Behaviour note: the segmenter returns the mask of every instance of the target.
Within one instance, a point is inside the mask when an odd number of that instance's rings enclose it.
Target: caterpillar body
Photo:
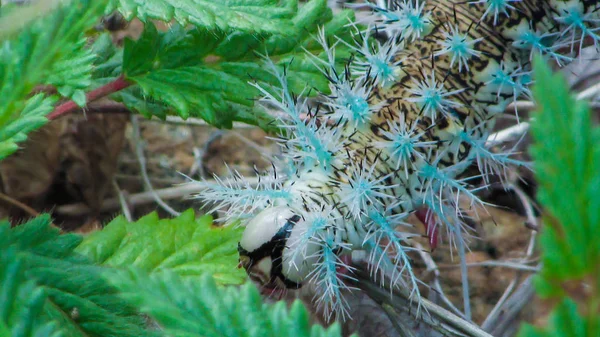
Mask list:
[[[342,257],[354,250],[368,250],[374,276],[385,271],[395,286],[407,287],[418,298],[418,281],[412,271],[406,240],[415,234],[405,230],[407,215],[420,210],[427,210],[428,235],[442,228],[459,254],[464,254],[467,232],[457,199],[462,195],[473,203],[484,203],[476,196],[469,177],[460,176],[473,162],[478,164],[484,180],[492,173],[502,175],[508,164],[522,164],[510,157],[511,153],[494,153],[485,146],[496,119],[517,97],[528,96],[532,56],[539,54],[561,66],[571,61],[585,44],[598,46],[600,38],[600,6],[596,0],[401,0],[386,8],[369,5],[380,20],[376,27],[390,38],[382,43],[367,38],[374,27],[360,34],[355,45],[350,45],[355,54],[343,73],[336,72],[333,66],[335,46],[329,46],[321,34],[320,38],[330,61],[315,58],[315,63],[331,83],[331,95],[322,95],[317,109],[311,108],[307,99],[289,92],[285,75],[271,63],[267,64],[281,82],[276,95],[258,85],[265,100],[285,113],[279,120],[287,133],[280,139],[285,155],[275,170],[262,175],[257,186],[252,186],[235,172],[231,178],[217,178],[217,184],[204,183],[208,189],[197,197],[228,208],[226,219],[241,218],[246,226],[239,248],[241,263],[252,277],[267,285],[297,289],[310,280],[319,288],[317,301],[330,314],[335,312],[345,317],[347,306],[341,292],[347,286],[343,279],[350,274],[337,273],[339,268],[349,268]]]

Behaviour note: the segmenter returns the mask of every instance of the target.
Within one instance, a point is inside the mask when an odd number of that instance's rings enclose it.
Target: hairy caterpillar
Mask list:
[[[426,213],[427,232],[434,237],[438,228],[443,229],[460,255],[464,255],[466,231],[458,197],[467,196],[473,204],[483,202],[477,197],[468,177],[460,176],[472,162],[478,164],[484,180],[492,173],[502,176],[507,165],[522,163],[510,158],[511,153],[493,153],[485,147],[496,117],[504,112],[510,102],[529,93],[532,55],[540,54],[562,66],[571,61],[585,44],[597,46],[600,39],[600,6],[597,0],[401,0],[386,9],[369,5],[381,19],[376,29],[387,33],[389,40],[381,43],[367,39],[372,29],[360,33],[353,48],[355,55],[342,74],[333,69],[334,51],[321,34],[319,39],[327,51],[329,61],[314,60],[331,84],[331,96],[322,95],[318,108],[312,108],[306,99],[289,92],[285,76],[271,63],[267,64],[280,81],[279,97],[257,85],[264,95],[264,100],[286,114],[279,120],[287,132],[280,139],[285,155],[275,170],[261,176],[257,186],[252,186],[235,172],[231,178],[222,178],[197,197],[228,208],[227,219],[242,218],[247,226],[239,246],[241,262],[250,275],[267,285],[288,288],[298,288],[308,281],[314,282],[319,289],[316,301],[329,312],[346,316],[346,306],[341,291],[348,286],[342,280],[350,275],[338,273],[339,268],[348,268],[342,257],[354,250],[369,251],[374,275],[384,270],[391,271],[393,285],[407,287],[418,298],[418,281],[412,271],[405,240],[414,234],[404,230],[406,217],[413,212]]]

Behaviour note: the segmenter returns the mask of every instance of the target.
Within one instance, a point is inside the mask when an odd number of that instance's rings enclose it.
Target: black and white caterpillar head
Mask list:
[[[334,274],[329,277],[345,277],[336,274],[342,270],[346,271],[352,268],[346,264],[346,258],[352,250],[352,245],[345,242],[352,241],[356,247],[357,241],[347,237],[343,234],[345,230],[340,222],[330,221],[340,217],[335,215],[336,210],[329,208],[314,209],[310,211],[283,205],[267,208],[256,215],[246,224],[244,232],[238,246],[240,258],[240,266],[245,268],[251,278],[267,290],[286,290],[299,289],[309,282],[314,281],[318,283],[322,281],[323,269],[327,269]],[[342,289],[345,285],[339,284]]]
[[[300,288],[311,272],[311,267],[316,261],[317,246],[309,244],[306,248],[311,254],[307,256],[299,254],[295,254],[298,238],[306,229],[305,222],[300,215],[285,206],[279,206],[266,209],[258,214],[247,224],[241,240],[238,245],[241,266],[245,268],[251,278],[267,288],[275,288],[296,289]]]

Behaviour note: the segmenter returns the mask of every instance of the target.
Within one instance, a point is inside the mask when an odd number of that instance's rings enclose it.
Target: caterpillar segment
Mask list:
[[[355,54],[342,75],[336,72],[333,63],[335,46],[329,46],[322,33],[317,38],[328,53],[329,62],[315,59],[315,64],[330,81],[332,94],[320,96],[319,109],[310,109],[306,99],[288,92],[286,78],[272,63],[266,63],[280,80],[280,96],[273,96],[259,85],[265,100],[286,113],[280,122],[287,131],[280,139],[284,155],[276,170],[263,175],[258,186],[252,187],[234,172],[234,178],[220,178],[198,197],[228,209],[226,219],[241,218],[247,226],[239,246],[241,263],[252,277],[265,286],[296,289],[311,281],[318,288],[315,300],[329,316],[333,313],[345,319],[348,305],[342,298],[352,271],[343,258],[355,250],[369,251],[373,277],[384,274],[391,275],[392,286],[407,287],[418,300],[418,281],[412,270],[406,240],[415,235],[404,219],[413,212],[426,223],[428,235],[437,238],[437,228],[444,229],[448,239],[463,258],[468,234],[457,200],[461,195],[481,204],[468,177],[460,176],[473,162],[477,163],[485,181],[490,174],[502,174],[508,164],[523,164],[510,157],[511,153],[492,153],[485,144],[497,118],[516,98],[529,95],[532,56],[539,53],[560,66],[572,61],[584,45],[597,45],[600,35],[600,4],[590,0],[482,0],[476,1],[426,0],[402,0],[385,9],[370,4],[378,24],[357,35],[356,45],[350,45]],[[386,43],[367,39],[374,29],[387,34]],[[350,273],[340,274],[339,269],[349,269]],[[308,121],[300,117],[308,114]]]

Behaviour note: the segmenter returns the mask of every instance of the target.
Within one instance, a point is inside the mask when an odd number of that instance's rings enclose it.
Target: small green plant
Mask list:
[[[589,103],[576,99],[569,93],[565,79],[559,74],[552,74],[551,70],[541,59],[537,59],[535,71],[536,83],[533,90],[538,108],[532,128],[535,143],[532,149],[539,186],[538,198],[545,211],[541,239],[543,269],[536,278],[537,294],[554,305],[547,328],[536,328],[525,324],[519,336],[600,336],[600,239],[597,235],[600,231],[600,161],[600,127],[592,125]]]

